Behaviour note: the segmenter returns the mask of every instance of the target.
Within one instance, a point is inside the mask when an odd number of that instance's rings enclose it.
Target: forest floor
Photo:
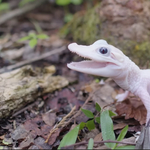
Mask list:
[[[56,5],[46,3],[31,11],[9,20],[3,23],[0,28],[0,36],[1,34],[0,43],[1,52],[0,63],[0,72],[3,73],[23,66],[29,64],[35,67],[41,67],[55,65],[56,71],[53,76],[59,75],[64,77],[69,81],[69,85],[65,87],[38,97],[31,103],[25,105],[22,109],[12,113],[9,117],[1,119],[0,124],[0,148],[39,149],[57,149],[64,135],[71,129],[82,122],[86,122],[90,119],[79,109],[81,108],[89,110],[96,116],[97,112],[95,108],[95,104],[98,103],[102,109],[109,109],[117,115],[113,117],[113,127],[116,137],[120,134],[121,130],[127,125],[129,126],[124,142],[135,142],[135,133],[141,131],[141,127],[145,122],[145,116],[141,115],[147,113],[141,101],[132,95],[128,99],[118,104],[115,99],[116,94],[123,92],[112,80],[93,76],[73,71],[67,68],[67,63],[74,61],[79,61],[83,59],[71,53],[67,48],[67,45],[73,41],[70,39],[62,39],[59,35],[59,30],[63,27],[64,23],[65,9]],[[102,141],[102,136],[101,129],[98,123],[95,122],[95,128],[90,131],[85,127],[79,134],[77,142],[86,141],[93,137],[95,143]],[[32,48],[29,46],[29,41],[18,42],[22,37],[29,36],[29,33],[38,33],[39,31],[48,36],[50,38],[44,39],[38,39],[37,45]],[[61,52],[41,58],[42,55],[62,47],[66,46]],[[71,6],[69,9],[74,13],[82,9],[83,6]],[[102,149],[107,148],[103,143],[97,143],[94,148]],[[87,143],[76,145],[75,149],[87,148]],[[67,114],[68,116],[63,123],[61,121]],[[34,57],[38,59],[38,61],[33,61]],[[34,46],[34,40],[30,44]],[[13,66],[10,70],[9,66]]]

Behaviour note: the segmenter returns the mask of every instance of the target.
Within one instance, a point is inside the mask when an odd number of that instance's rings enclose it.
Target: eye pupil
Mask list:
[[[103,47],[102,46],[99,50],[100,53],[102,54],[106,54],[108,52],[107,48]]]

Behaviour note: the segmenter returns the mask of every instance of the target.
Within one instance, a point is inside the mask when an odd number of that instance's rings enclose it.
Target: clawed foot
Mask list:
[[[117,102],[121,102],[127,98],[129,94],[129,91],[125,91],[124,93],[120,94],[119,94],[116,96]]]

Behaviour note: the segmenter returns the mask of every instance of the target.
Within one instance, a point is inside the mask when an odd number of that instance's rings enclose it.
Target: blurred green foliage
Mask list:
[[[45,39],[50,38],[45,34],[40,33],[42,34],[30,33],[29,32],[28,36],[23,37],[18,41],[20,42],[25,41],[29,41],[29,45],[32,49],[33,48],[37,45],[39,39]]]
[[[19,4],[20,8],[21,7],[27,4],[28,3],[35,1],[36,0],[21,0]]]
[[[0,0],[0,12],[3,12],[9,10],[10,7],[9,4],[10,3],[2,2],[2,0]]]
[[[75,5],[79,5],[84,1],[82,0],[56,0],[56,4],[62,6],[69,5],[71,3]]]

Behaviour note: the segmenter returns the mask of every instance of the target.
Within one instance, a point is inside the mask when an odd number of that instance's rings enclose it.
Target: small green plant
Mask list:
[[[83,1],[84,0],[56,0],[56,4],[60,6],[66,6],[72,3],[72,4],[76,5],[80,5]],[[68,12],[68,8],[66,7],[65,7],[66,12],[64,17],[64,21],[65,23],[70,22],[73,18],[73,14],[72,14]]]
[[[29,32],[28,36],[23,37],[18,41],[20,42],[25,41],[29,41],[29,45],[32,49],[33,48],[37,45],[39,39],[46,39],[49,37],[45,34],[40,33],[42,34],[30,33]]]
[[[92,138],[90,138],[88,144],[88,149],[93,149],[94,141]]]
[[[84,1],[82,0],[56,0],[56,4],[62,6],[69,5],[71,3],[75,5],[79,5]]]
[[[97,77],[95,80],[96,83],[99,83],[100,81]]]
[[[66,22],[66,23],[71,21],[73,18],[73,14],[69,13],[67,13],[64,17],[64,22]]]
[[[8,8],[10,8],[9,3],[2,2],[2,0],[0,0],[0,12],[6,11],[10,9]]]
[[[81,130],[85,127],[86,127],[90,130],[94,129],[95,128],[95,124],[94,121],[95,121],[101,125],[102,136],[104,141],[106,140],[119,141],[123,140],[127,132],[128,128],[128,126],[125,127],[121,132],[117,138],[116,140],[115,134],[113,128],[113,122],[111,118],[112,116],[116,116],[115,115],[112,111],[108,110],[102,111],[100,106],[96,103],[95,108],[99,113],[99,116],[97,117],[93,116],[95,115],[90,111],[85,109],[81,109],[81,110],[90,120],[87,122],[86,123],[82,122],[78,125],[72,130],[65,135],[60,144],[58,148],[59,149],[60,149],[65,146],[75,144],[78,134],[79,130]],[[111,149],[125,149],[129,148],[130,149],[134,149],[135,146],[129,146],[131,145],[123,146],[116,146],[119,144],[115,143],[105,143],[106,146]],[[94,145],[93,139],[90,139],[88,143],[88,149],[93,149],[93,145]]]

